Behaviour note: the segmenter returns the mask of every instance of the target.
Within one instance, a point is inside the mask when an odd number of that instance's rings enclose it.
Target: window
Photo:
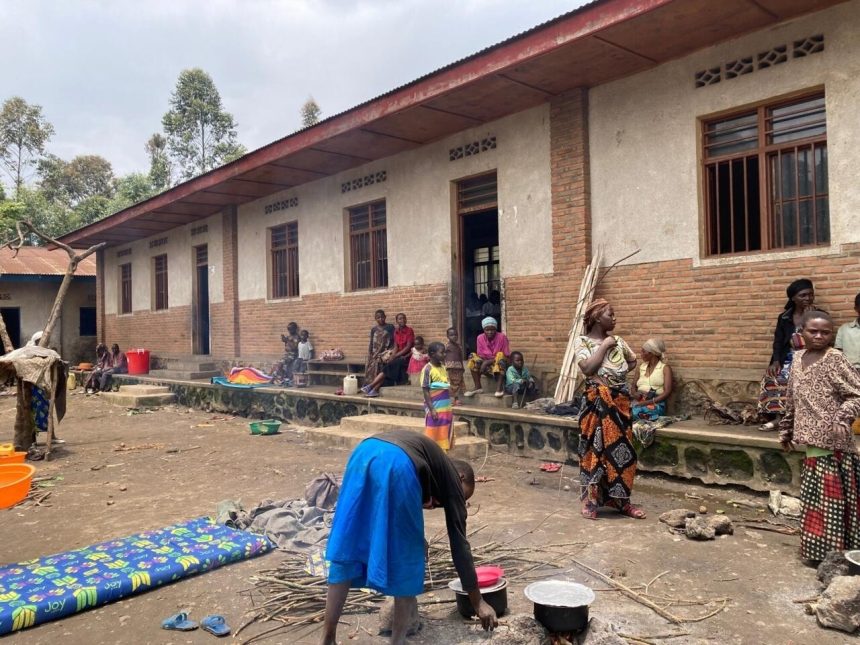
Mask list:
[[[153,257],[153,296],[154,310],[164,310],[168,309],[168,261],[166,253]]]
[[[388,282],[387,238],[386,229],[386,209],[385,200],[348,209],[348,213],[351,289],[356,290],[387,287]]]
[[[299,296],[298,237],[298,227],[297,222],[291,222],[283,225],[271,228],[269,236],[270,254],[271,298],[286,298]]]
[[[704,123],[704,178],[706,221],[706,254],[715,255],[826,245],[830,242],[825,100],[823,95],[818,95],[762,106],[743,113]]]
[[[132,311],[132,267],[131,263],[120,265],[120,314],[130,314]]]
[[[79,328],[79,337],[97,336],[96,307],[80,307]]]

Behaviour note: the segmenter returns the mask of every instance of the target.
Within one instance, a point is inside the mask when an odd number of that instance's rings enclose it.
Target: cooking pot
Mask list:
[[[849,572],[850,575],[860,575],[860,550],[853,550],[845,552],[844,556],[848,564]]]
[[[526,597],[534,603],[534,617],[540,623],[551,633],[581,632],[586,629],[589,619],[589,606],[595,601],[595,594],[590,588],[577,583],[560,580],[547,580],[533,583],[527,586],[525,590]]]
[[[507,579],[501,578],[496,584],[488,587],[480,588],[481,593],[483,600],[489,604],[495,611],[497,616],[503,616],[507,611],[508,606],[507,599]],[[459,613],[465,618],[470,618],[476,614],[469,598],[468,593],[464,591],[461,583],[459,579],[453,579],[448,585],[455,593],[456,602]]]

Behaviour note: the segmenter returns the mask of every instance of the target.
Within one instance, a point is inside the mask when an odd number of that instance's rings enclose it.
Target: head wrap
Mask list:
[[[498,328],[498,324],[496,319],[491,316],[487,316],[489,317],[484,318],[481,323],[482,329],[486,329],[487,327],[491,327]]]
[[[38,346],[39,343],[44,333],[43,331],[36,331],[32,336],[30,340],[27,344],[27,346]]]
[[[605,311],[611,306],[607,300],[600,298],[593,301],[586,309],[584,313],[584,323],[586,331],[590,331],[591,328]]]
[[[812,280],[803,278],[794,281],[787,287],[786,292],[788,300],[785,306],[785,310],[794,309],[793,297],[802,291],[814,288]]]
[[[644,343],[642,349],[647,352],[656,356],[662,360],[666,350],[664,342],[660,339],[651,338]]]

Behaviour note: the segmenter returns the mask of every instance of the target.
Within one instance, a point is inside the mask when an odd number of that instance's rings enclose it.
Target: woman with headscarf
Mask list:
[[[803,315],[806,311],[817,310],[814,304],[814,286],[811,280],[804,278],[793,281],[787,288],[786,293],[788,298],[783,311],[778,317],[774,333],[773,350],[769,366],[761,382],[761,390],[758,403],[758,412],[771,420],[758,428],[763,431],[777,431],[780,416],[784,414],[786,409],[787,384],[794,353],[805,347],[801,332]]]
[[[498,398],[504,397],[505,375],[509,362],[510,348],[506,335],[498,330],[498,321],[490,315],[482,320],[483,333],[477,336],[477,351],[469,356],[466,366],[473,376],[474,389],[465,392],[464,397],[470,397],[483,392],[481,381],[482,374],[492,377],[497,382],[494,395]]]
[[[586,378],[579,419],[580,437],[579,449],[582,516],[588,519],[597,519],[598,508],[611,505],[624,515],[643,520],[646,513],[629,502],[637,466],[637,456],[632,444],[632,422],[627,375],[636,366],[637,358],[635,354],[621,337],[612,334],[616,323],[614,309],[605,299],[597,299],[585,310],[584,321],[585,334],[579,337],[575,345],[575,360]]]
[[[666,414],[667,399],[671,396],[673,388],[673,379],[672,370],[665,360],[665,343],[660,339],[651,338],[642,345],[642,361],[639,367],[639,375],[636,385],[636,392],[633,398],[632,414],[633,420],[640,419],[654,420]]]
[[[109,371],[113,366],[112,356],[105,344],[99,343],[96,349],[97,360],[94,368],[85,384],[85,393],[89,394],[98,392],[101,384],[101,380],[105,372]]]

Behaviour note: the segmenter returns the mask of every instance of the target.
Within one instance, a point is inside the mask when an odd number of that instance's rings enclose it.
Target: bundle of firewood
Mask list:
[[[590,264],[587,268],[582,281],[572,324],[568,338],[568,342],[554,396],[556,404],[560,404],[573,400],[582,378],[580,371],[575,359],[575,346],[578,338],[582,335],[584,327],[584,314],[591,302],[598,279],[599,268],[602,260],[602,251],[598,248],[595,253]]]

